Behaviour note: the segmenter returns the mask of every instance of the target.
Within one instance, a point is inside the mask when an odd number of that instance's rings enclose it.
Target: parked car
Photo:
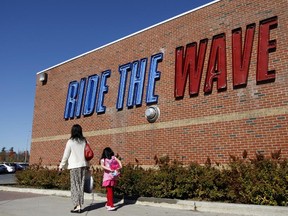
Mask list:
[[[7,170],[8,173],[15,173],[16,170],[15,169],[13,166],[10,166],[4,163],[5,164],[0,164],[1,165],[5,166]]]
[[[0,174],[7,173],[7,171],[6,167],[2,164],[0,164]]]
[[[18,163],[24,170],[28,168],[29,166],[29,164],[27,163]]]
[[[5,163],[6,165],[11,166],[15,168],[15,171],[21,170],[25,169],[18,163]]]
[[[24,170],[24,167],[18,163],[16,163],[15,166],[16,170]]]

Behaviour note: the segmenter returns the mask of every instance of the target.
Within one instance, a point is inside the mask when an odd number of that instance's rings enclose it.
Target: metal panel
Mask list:
[[[78,87],[79,85],[77,81],[71,81],[69,84],[68,91],[66,99],[66,102],[64,116],[65,119],[74,118],[75,108],[77,100],[76,101],[78,91]]]
[[[120,74],[120,81],[118,91],[118,95],[117,99],[116,108],[118,110],[122,110],[124,105],[125,92],[127,79],[128,71],[132,70],[131,69],[131,63],[130,63],[123,65],[119,66],[119,68],[118,70]]]
[[[267,19],[260,22],[259,31],[258,52],[257,64],[257,68],[256,79],[257,83],[265,81],[273,81],[275,78],[275,70],[270,70],[270,72],[268,68],[269,60],[269,53],[276,51],[276,40],[270,40],[270,30],[277,28],[278,24],[278,20],[276,16],[271,18]]]
[[[108,91],[109,87],[107,85],[107,80],[110,76],[111,74],[111,70],[107,70],[103,72],[102,71],[101,78],[100,86],[99,90],[97,103],[96,110],[97,113],[105,113],[106,109],[107,108],[103,105],[104,101],[104,93],[105,95]]]
[[[147,104],[156,103],[158,102],[158,95],[155,95],[155,89],[156,81],[160,80],[161,74],[162,73],[158,71],[158,63],[162,62],[163,58],[163,53],[159,53],[152,56],[151,57],[149,74],[148,78],[148,82],[146,94],[146,102]]]
[[[139,61],[134,61],[132,64],[132,69],[131,74],[129,87],[128,94],[127,103],[127,107],[131,107],[135,106],[142,105],[143,92],[144,86],[145,77],[147,62],[147,58],[144,58]]]
[[[236,29],[232,31],[232,50],[233,80],[233,87],[242,86],[247,84],[249,69],[251,59],[251,55],[253,46],[253,41],[255,32],[256,24],[252,24],[247,26],[246,31],[243,52],[242,51],[242,29],[240,28]]]
[[[88,77],[88,81],[85,98],[83,114],[85,116],[90,115],[94,112],[96,101],[97,91],[98,87],[99,77],[98,75],[93,75]]]
[[[175,83],[174,94],[175,98],[180,97],[184,97],[184,93],[187,81],[188,74],[189,76],[189,95],[198,95],[200,86],[203,69],[204,63],[207,47],[208,39],[204,39],[200,41],[199,50],[197,56],[197,44],[196,42],[186,45],[185,55],[183,55],[184,50],[183,46],[176,48],[175,57]]]
[[[221,35],[214,36],[212,42],[210,54],[208,64],[205,83],[204,90],[205,93],[210,93],[212,92],[213,82],[217,80],[217,87],[218,91],[223,90],[227,88],[227,83],[226,76],[227,78],[226,59],[226,47],[225,34],[219,34]]]

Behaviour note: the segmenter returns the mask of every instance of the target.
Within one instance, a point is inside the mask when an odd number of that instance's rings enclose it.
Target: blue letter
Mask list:
[[[119,66],[120,80],[118,92],[118,95],[116,107],[117,110],[123,109],[124,98],[125,96],[125,92],[127,77],[127,71],[130,70],[131,64],[129,63],[121,66]]]
[[[75,108],[77,94],[78,88],[78,83],[77,81],[74,81],[70,82],[66,99],[66,104],[65,108],[64,117],[66,119],[70,118],[74,118]]]
[[[147,58],[143,58],[145,59],[141,59],[140,64],[140,69],[139,66],[139,61],[134,61],[132,65],[132,71],[130,79],[129,89],[128,93],[127,104],[128,107],[132,107],[135,105],[140,105],[142,104],[143,90],[144,85],[146,68],[147,62]]]
[[[95,106],[96,102],[96,98],[98,86],[98,82],[99,78],[98,75],[93,75],[88,77],[88,83],[86,91],[84,107],[83,114],[85,116],[90,115],[93,113]]]
[[[146,102],[147,104],[155,102],[157,103],[158,101],[158,95],[154,95],[155,85],[155,81],[159,80],[160,78],[161,73],[157,71],[158,62],[161,62],[163,58],[163,53],[158,53],[158,54],[151,56],[151,59],[150,68],[148,82],[146,96]]]
[[[79,118],[81,114],[82,108],[83,98],[86,81],[86,78],[82,78],[80,81],[80,84],[78,96],[76,108],[76,117]]]
[[[108,86],[106,84],[107,78],[110,77],[111,71],[109,70],[102,72],[101,79],[100,87],[98,97],[96,112],[98,113],[102,113],[105,112],[106,108],[107,107],[103,106],[104,97],[104,93],[107,93],[108,91]]]

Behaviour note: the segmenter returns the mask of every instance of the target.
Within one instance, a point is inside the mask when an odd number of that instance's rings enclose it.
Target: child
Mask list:
[[[117,182],[117,178],[119,174],[119,169],[121,169],[122,165],[120,160],[114,156],[114,153],[110,147],[106,147],[103,151],[102,156],[100,161],[101,165],[101,166],[104,170],[102,187],[106,187],[107,197],[106,209],[109,211],[115,210],[114,204],[114,200],[113,193],[114,195],[113,189]]]

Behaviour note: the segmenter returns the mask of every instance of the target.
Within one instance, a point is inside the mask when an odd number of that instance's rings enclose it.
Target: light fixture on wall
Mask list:
[[[156,106],[151,106],[147,108],[145,112],[145,116],[148,121],[148,122],[153,123],[160,117],[160,109]]]
[[[39,81],[43,83],[45,83],[47,80],[47,73],[46,73],[43,72],[39,74]]]

